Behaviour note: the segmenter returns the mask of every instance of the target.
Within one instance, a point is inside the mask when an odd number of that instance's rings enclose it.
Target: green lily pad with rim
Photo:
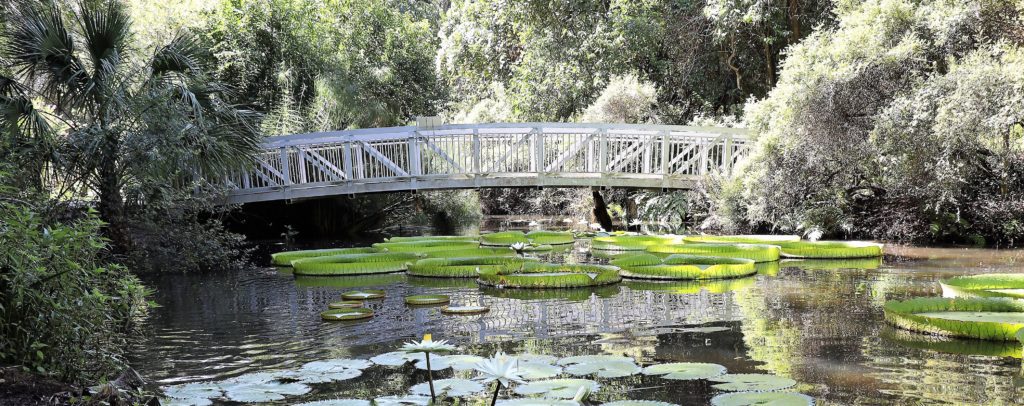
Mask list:
[[[344,301],[338,301],[329,303],[328,306],[329,309],[346,309],[359,308],[363,307],[364,303],[360,301],[342,300]]]
[[[321,318],[326,321],[339,321],[356,320],[369,318],[374,316],[373,310],[366,308],[351,308],[349,309],[332,309],[320,313]]]
[[[712,406],[738,406],[761,405],[784,406],[809,406],[814,405],[814,398],[803,394],[792,392],[737,392],[721,394],[716,396],[711,399]]]
[[[441,312],[447,314],[459,314],[463,315],[480,314],[489,312],[490,308],[486,306],[481,306],[466,305],[462,306],[445,306],[441,308]]]
[[[711,386],[717,389],[729,391],[775,391],[785,389],[796,385],[796,381],[792,379],[773,375],[750,373],[742,373],[740,374],[727,374],[709,378],[710,381],[719,383]]]
[[[346,292],[341,295],[342,299],[347,300],[360,300],[377,299],[384,298],[386,295],[385,291],[381,290],[359,290],[353,291]]]
[[[449,296],[445,295],[414,295],[405,297],[405,303],[409,305],[431,305],[446,304],[450,302]]]
[[[642,370],[642,374],[660,376],[664,379],[677,380],[685,380],[708,379],[724,375],[727,371],[726,367],[718,364],[706,363],[679,362],[654,365],[646,367]]]

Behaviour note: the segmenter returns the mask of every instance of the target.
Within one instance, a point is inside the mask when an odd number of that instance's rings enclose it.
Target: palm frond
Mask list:
[[[121,64],[131,38],[131,20],[124,10],[124,5],[116,1],[108,1],[104,3],[92,1],[81,1],[79,5],[80,15],[78,20],[80,24],[83,43],[92,67],[92,73],[90,77],[89,90],[98,94],[106,94],[116,89],[111,89],[112,82]]]
[[[151,62],[152,76],[158,80],[162,80],[169,75],[194,74],[198,72],[201,66],[200,61],[204,51],[197,38],[189,32],[185,31],[180,33],[166,45],[158,49],[154,55]]]
[[[74,39],[59,8],[52,3],[40,4],[19,3],[9,14],[5,35],[7,39],[0,51],[4,59],[8,60],[15,73],[26,78],[26,83],[37,83],[41,85],[40,93],[53,99],[54,103],[63,109],[68,103],[73,105],[83,102],[88,92],[91,79],[86,67],[76,55],[76,47]]]

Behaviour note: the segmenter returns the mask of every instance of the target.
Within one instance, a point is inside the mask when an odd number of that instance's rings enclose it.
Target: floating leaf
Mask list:
[[[1015,323],[1024,323],[1024,313],[1016,312],[988,312],[980,311],[976,312],[956,311],[948,312],[925,312],[916,314],[917,316],[949,320],[973,322]]]
[[[641,368],[635,364],[632,358],[606,355],[592,355],[588,356],[582,356],[568,357],[563,359],[558,362],[559,365],[564,365],[567,373],[578,376],[594,374],[596,373],[598,377],[611,378],[622,377],[632,375],[640,372]]]
[[[669,363],[649,366],[643,369],[642,373],[645,375],[662,375],[663,379],[684,380],[706,379],[723,375],[727,371],[725,367],[717,364],[709,363],[687,363]]]
[[[457,371],[461,371],[474,369],[476,363],[484,360],[483,357],[472,355],[449,355],[440,357],[443,361],[445,363],[453,369]],[[434,361],[432,357],[431,367],[434,368]],[[425,369],[425,363],[424,361],[423,369]]]
[[[558,375],[562,372],[562,368],[548,363],[540,362],[528,362],[520,361],[518,365],[518,370],[523,379],[528,380],[535,380],[552,378]]]
[[[498,400],[496,406],[579,406],[579,403],[571,400],[550,399],[542,398],[522,398],[520,399]]]
[[[283,399],[287,396],[301,395],[312,391],[309,387],[301,383],[284,383],[276,382],[258,383],[244,382],[235,384],[225,384],[224,386],[226,397],[233,401],[250,403],[255,402],[269,402]]]
[[[405,395],[407,396],[393,396],[381,397],[374,400],[375,406],[426,406],[431,400],[429,396]]]
[[[210,399],[219,397],[223,395],[223,390],[218,383],[210,382],[197,382],[168,386],[163,388],[164,395],[178,402],[190,403],[202,406],[212,404]]]
[[[309,402],[291,405],[294,406],[370,406],[371,402],[366,400],[354,399],[333,399],[329,400],[325,400]]]
[[[785,406],[807,406],[815,404],[813,398],[803,394],[790,392],[736,392],[717,395],[711,399],[711,404],[715,406],[737,406],[760,405]]]
[[[400,366],[406,363],[416,361],[423,358],[422,353],[407,353],[403,351],[397,351],[381,354],[370,358],[370,361],[376,364],[386,366]]]
[[[601,406],[679,406],[674,404],[665,402],[642,400],[621,400],[602,404]]]
[[[343,293],[341,297],[346,300],[357,300],[376,299],[385,297],[385,292],[382,290],[365,290],[361,291],[351,291]]]
[[[372,317],[374,313],[371,309],[365,308],[344,308],[342,309],[331,309],[320,313],[322,319],[326,321],[338,321],[363,319]]]
[[[445,295],[413,295],[405,298],[405,303],[411,305],[426,305],[445,304],[450,302],[450,298]]]
[[[591,392],[596,392],[601,386],[595,381],[584,379],[552,379],[532,382],[517,386],[514,391],[519,394],[524,395],[542,395],[550,397],[569,399],[573,398],[582,387]]]
[[[708,378],[712,381],[721,383],[711,386],[717,389],[731,391],[771,391],[784,389],[795,385],[796,381],[788,378],[764,374],[727,374],[716,377]]]
[[[481,384],[474,381],[463,379],[442,379],[433,381],[434,387],[436,393],[445,393],[449,396],[456,397],[467,396],[483,392],[486,388]],[[430,395],[429,383],[424,382],[413,386],[410,390],[411,394],[416,395]]]
[[[485,306],[475,306],[467,305],[465,306],[445,306],[441,308],[441,313],[452,314],[476,314],[485,313],[489,311],[489,307]]]
[[[558,361],[558,357],[542,354],[524,353],[526,354],[520,354],[515,356],[521,361],[524,362],[532,362],[541,363],[554,364]]]
[[[160,400],[161,406],[208,406],[213,404],[212,400],[208,398],[197,397],[195,398],[180,399],[178,398],[165,398]]]
[[[298,380],[303,383],[319,383],[337,381],[351,379],[360,376],[363,369],[367,368],[373,364],[367,360],[353,359],[332,359],[334,360],[317,361],[311,362],[304,365],[296,371],[289,374],[288,377]]]

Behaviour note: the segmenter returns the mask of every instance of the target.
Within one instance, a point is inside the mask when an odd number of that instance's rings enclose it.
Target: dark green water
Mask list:
[[[611,354],[632,356],[642,365],[665,362],[710,362],[726,366],[731,373],[756,372],[788,376],[799,382],[795,390],[815,397],[820,404],[1012,404],[1024,400],[1019,344],[942,339],[895,330],[883,323],[882,304],[889,299],[942,295],[936,280],[960,274],[1024,271],[1024,253],[971,249],[894,248],[885,263],[790,263],[766,268],[756,277],[727,281],[671,284],[627,283],[598,289],[535,291],[479,289],[473,280],[411,278],[400,274],[371,277],[300,279],[271,267],[200,275],[165,275],[148,281],[157,291],[155,299],[159,304],[148,323],[153,335],[135,349],[132,361],[140,373],[159,384],[226,378],[248,372],[295,367],[310,361],[331,358],[365,358],[397,349],[402,343],[428,333],[466,348],[461,353],[485,356],[500,348],[509,353],[528,352],[555,355]],[[639,375],[624,378],[599,379],[603,389],[590,398],[595,404],[618,399],[664,400],[678,404],[705,404],[718,392],[705,381],[673,381]],[[281,404],[338,397],[369,399],[380,396],[404,394],[411,385],[425,381],[425,372],[410,365],[403,368],[370,367],[359,379],[315,385],[312,394],[290,398]],[[377,316],[363,322],[325,323],[317,315],[344,291],[355,287],[386,289],[388,298],[367,303]],[[438,308],[410,308],[402,302],[406,294],[449,294],[455,304],[482,304],[492,307],[488,314],[473,316],[443,315]],[[551,255],[562,261],[592,261],[584,241],[570,250]],[[681,331],[688,327],[727,327],[717,332]],[[442,378],[453,374],[450,370],[435,374]]]

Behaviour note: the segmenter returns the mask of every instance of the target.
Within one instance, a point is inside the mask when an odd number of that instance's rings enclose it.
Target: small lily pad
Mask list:
[[[613,378],[633,375],[640,372],[641,368],[635,364],[632,358],[606,355],[591,355],[587,356],[578,356],[563,358],[557,364],[565,366],[565,371],[570,374],[579,376],[595,374],[600,377],[607,378]]]
[[[374,313],[371,309],[365,308],[351,308],[349,309],[332,309],[320,313],[322,319],[326,321],[339,321],[363,319],[372,317]]]
[[[441,312],[448,314],[477,314],[489,312],[490,308],[485,306],[445,306],[441,308]]]
[[[645,375],[661,375],[663,379],[682,380],[706,379],[724,375],[727,371],[726,367],[717,364],[709,363],[669,363],[649,366],[643,369],[642,373]]]
[[[329,303],[328,306],[329,309],[346,309],[359,308],[363,307],[363,302],[357,301],[343,300],[345,301],[340,301]]]
[[[520,361],[518,365],[518,370],[523,379],[528,380],[535,380],[552,378],[562,373],[562,368],[548,363],[531,361]]]
[[[333,360],[316,361],[305,364],[297,370],[289,374],[288,377],[297,380],[302,383],[320,383],[338,381],[350,379],[361,376],[363,369],[370,367],[372,363],[366,360],[354,359],[335,359]]]
[[[395,351],[378,355],[371,358],[369,360],[375,364],[386,366],[400,366],[410,362],[416,361],[423,358],[421,353],[407,353],[403,351]]]
[[[326,400],[315,401],[291,405],[294,406],[370,406],[371,402],[366,400],[356,399],[332,399]]]
[[[483,357],[472,355],[464,355],[459,354],[455,355],[447,355],[439,358],[454,370],[459,371],[471,370],[475,368],[475,364],[485,359]],[[432,357],[431,367],[434,368],[434,358]],[[425,369],[425,360],[424,362],[423,369]]]
[[[737,406],[760,405],[785,406],[809,406],[814,405],[814,398],[803,394],[791,392],[737,392],[717,395],[711,399],[711,404],[715,406]]]
[[[429,396],[405,395],[407,396],[389,396],[377,398],[374,400],[375,406],[426,406],[431,400]]]
[[[243,382],[242,383],[224,384],[225,395],[228,399],[239,402],[253,403],[256,402],[267,402],[281,400],[288,396],[301,395],[312,391],[306,384],[298,383],[264,382],[265,383]]]
[[[542,354],[524,353],[526,354],[521,354],[515,356],[522,362],[533,362],[550,364],[554,364],[558,361],[558,357]]]
[[[445,304],[450,302],[450,298],[445,295],[415,295],[411,296],[407,296],[405,299],[405,303],[411,305],[428,305]]]
[[[552,399],[540,398],[519,398],[521,399],[499,400],[497,401],[496,406],[579,406],[579,403],[571,400]]]
[[[602,404],[601,406],[679,406],[671,403],[664,402],[643,400],[621,400]]]
[[[199,405],[208,405],[213,403],[209,399],[223,396],[223,390],[218,383],[210,382],[196,382],[194,383],[189,383],[169,386],[162,388],[166,397],[180,401],[189,401]]]
[[[773,375],[761,374],[726,374],[708,379],[712,381],[721,383],[711,386],[717,389],[731,391],[772,391],[784,389],[794,386],[797,382],[792,379]]]
[[[481,384],[477,382],[465,379],[442,379],[434,381],[434,388],[436,393],[443,393],[453,397],[457,397],[473,395],[484,391],[485,387]],[[413,386],[410,390],[410,394],[424,396],[430,394],[429,383],[425,382]]]
[[[567,399],[571,399],[576,396],[577,392],[582,388],[591,392],[595,392],[601,387],[598,383],[592,380],[582,379],[553,379],[547,380],[537,381],[519,385],[514,389],[515,393],[523,395],[541,395],[551,397]]]
[[[357,291],[352,291],[346,292],[341,295],[342,299],[349,300],[358,300],[377,299],[386,297],[385,291],[381,290],[359,290]]]

